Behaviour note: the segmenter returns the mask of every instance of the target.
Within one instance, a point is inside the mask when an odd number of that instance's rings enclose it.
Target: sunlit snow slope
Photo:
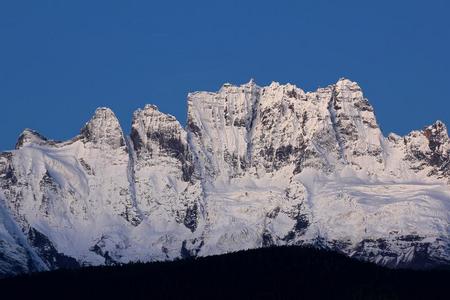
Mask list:
[[[338,251],[359,259],[393,267],[425,268],[450,264],[450,165],[450,143],[445,125],[439,122],[403,137],[394,134],[384,137],[377,123],[372,107],[356,83],[342,78],[337,83],[313,92],[305,92],[293,85],[274,83],[266,87],[259,87],[252,81],[239,87],[225,83],[218,92],[196,92],[188,95],[188,120],[185,128],[172,116],[163,113],[151,104],[134,113],[130,136],[124,134],[113,112],[107,108],[99,108],[74,139],[63,142],[49,140],[33,130],[26,129],[20,137],[15,150],[0,154],[0,276],[66,267],[174,259],[179,257],[202,256],[265,246],[309,244]]]

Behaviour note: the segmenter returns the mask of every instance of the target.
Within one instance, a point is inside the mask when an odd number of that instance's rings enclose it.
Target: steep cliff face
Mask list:
[[[351,256],[389,266],[429,267],[450,262],[449,236],[450,206],[449,172],[450,144],[445,124],[439,122],[403,137],[391,133],[386,139],[380,130],[372,107],[356,82],[341,78],[337,83],[313,92],[305,92],[293,85],[276,83],[260,88],[253,80],[241,86],[226,84],[217,92],[195,92],[188,95],[188,117],[185,130],[174,117],[161,112],[152,104],[134,112],[130,136],[125,136],[114,113],[106,108],[99,108],[74,139],[63,142],[51,141],[29,128],[20,136],[15,150],[0,154],[0,192],[2,220],[0,224],[0,275],[67,267],[172,259],[179,257],[216,254],[270,245],[309,244],[333,249]]]
[[[225,84],[218,93],[202,92],[188,94],[188,117],[187,126],[190,143],[193,151],[199,164],[201,177],[208,183],[220,179],[224,182],[228,182],[230,178],[236,177],[243,174],[249,165],[249,149],[251,145],[251,133],[256,112],[256,106],[260,96],[260,89],[253,81],[239,87]]]
[[[172,116],[161,113],[156,106],[148,105],[142,110],[134,112],[130,137],[133,151],[133,172],[134,192],[138,206],[150,228],[156,234],[148,238],[152,240],[152,244],[148,246],[154,254],[162,259],[179,257],[183,243],[188,239],[194,238],[196,231],[203,221],[201,210],[201,188],[199,180],[195,177],[193,158],[187,140],[187,134],[178,121]]]

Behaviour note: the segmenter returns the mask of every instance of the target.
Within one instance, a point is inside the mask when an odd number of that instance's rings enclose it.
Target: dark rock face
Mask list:
[[[50,215],[50,211],[52,208],[53,202],[52,204],[52,199],[56,197],[60,189],[60,187],[57,183],[52,177],[48,171],[44,174],[44,175],[40,182],[40,188],[42,193],[42,197],[40,206],[40,210],[44,213],[44,215],[48,216]]]
[[[293,89],[288,91],[287,91],[286,95],[291,98],[296,98],[297,100],[298,96],[298,95],[295,89]]]
[[[79,161],[82,166],[86,172],[87,174],[95,176],[95,172],[91,166],[82,158],[80,158]]]
[[[275,153],[275,157],[277,161],[285,161],[294,153],[292,145],[288,145],[286,146],[282,146],[277,149]]]
[[[201,130],[190,118],[188,121],[187,128],[189,131],[190,132],[198,136],[200,136],[202,135]]]
[[[6,242],[2,240],[0,240],[0,260],[4,266],[5,265],[10,266],[10,268],[7,273],[8,274],[4,274],[5,270],[0,270],[0,279],[2,279],[5,275],[12,274],[21,274],[26,273],[30,271],[39,271],[33,268],[34,263],[30,260],[29,261],[28,266],[24,266],[18,261],[9,255],[6,251],[7,248],[8,250],[8,246]]]
[[[276,243],[272,235],[269,231],[265,230],[262,235],[262,247],[270,247],[276,245]]]
[[[310,224],[309,220],[307,216],[302,214],[300,214],[295,217],[296,221],[294,228],[297,233],[302,234],[304,233]]]
[[[449,149],[448,148],[449,140],[446,126],[441,122],[439,121],[434,124],[424,129],[423,133],[428,140],[429,141],[428,146],[431,151],[431,153],[427,159],[429,164],[438,168],[439,171],[444,174],[449,174],[450,170],[449,166],[450,158]]]
[[[132,225],[136,227],[137,226],[142,222],[142,219],[140,215],[138,214],[137,213],[135,208],[129,203],[128,204],[125,208],[125,212],[124,212],[121,214],[120,215]]]
[[[425,128],[423,132],[425,136],[429,141],[429,145],[430,150],[434,153],[438,152],[442,152],[441,148],[444,144],[448,142],[448,135],[446,127],[442,122],[438,121],[436,123],[426,128]]]
[[[191,180],[194,169],[191,156],[187,143],[182,141],[180,136],[175,132],[154,132],[150,133],[147,133],[147,138],[153,141],[159,145],[160,149],[164,150],[168,155],[173,157],[179,160],[181,164],[182,168],[182,176],[183,180],[187,182]]]
[[[292,219],[295,220],[295,224],[291,231],[289,231],[287,235],[283,237],[283,241],[288,242],[294,241],[295,239],[304,234],[310,225],[310,221],[308,215],[304,213],[304,209],[302,204],[298,204],[296,208],[292,211],[289,214]]]
[[[13,154],[9,152],[0,153],[0,187],[3,191],[5,197],[11,200],[4,204],[15,213],[18,212],[22,204],[23,196],[23,192],[21,189],[27,187],[27,183],[21,182],[20,179],[19,174],[17,174],[17,170],[14,169],[13,158]]]
[[[204,241],[202,240],[194,239],[189,241],[185,240],[182,243],[180,254],[181,258],[185,259],[194,258],[198,256],[198,254],[203,246],[204,245]]]
[[[191,207],[189,207],[187,208],[185,217],[183,221],[183,224],[194,233],[197,228],[198,222],[198,208],[197,203],[193,203],[195,204]]]
[[[137,129],[132,127],[130,135],[130,138],[132,142],[133,147],[136,152],[139,152],[144,146],[144,144],[141,138],[140,137],[139,132],[136,130]]]
[[[81,267],[77,260],[71,257],[67,256],[62,253],[59,253],[50,240],[44,235],[34,228],[30,227],[28,234],[28,238],[30,243],[36,250],[40,255],[40,256],[51,270],[62,268],[67,269],[72,269],[76,268]]]
[[[89,249],[91,251],[95,253],[100,256],[102,256],[105,260],[105,265],[110,266],[115,265],[119,265],[119,263],[113,259],[110,255],[109,251],[105,250],[104,249],[105,245],[105,241],[107,238],[106,236],[102,236],[100,240],[93,246]]]
[[[131,133],[130,137],[132,141],[134,149],[139,160],[158,160],[158,156],[165,156],[172,157],[178,160],[181,166],[183,180],[187,182],[191,181],[194,172],[194,168],[191,155],[184,131],[174,117],[159,112],[156,106],[148,105],[142,110],[137,111],[134,116]]]
[[[148,132],[147,134],[147,138],[154,141],[154,142],[158,143],[161,148],[166,150],[170,156],[177,157],[177,158],[185,152],[187,147],[182,142],[179,137],[177,138],[173,137],[173,133],[169,132]]]
[[[293,172],[294,175],[299,174],[304,168],[310,159],[311,160],[313,157],[317,157],[317,153],[313,151],[309,150],[306,149],[306,146],[304,146],[298,149],[298,155],[295,161],[295,168]]]
[[[12,153],[8,152],[3,152],[5,153],[0,153],[0,185],[5,188],[9,186],[17,184],[18,180],[14,172],[11,160],[12,160]]]
[[[374,110],[372,106],[367,99],[362,99],[361,101],[357,102],[354,103],[354,105],[358,110],[363,111],[373,112]]]

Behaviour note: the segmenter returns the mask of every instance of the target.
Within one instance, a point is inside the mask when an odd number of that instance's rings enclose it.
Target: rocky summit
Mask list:
[[[218,92],[195,92],[188,95],[188,117],[184,128],[173,116],[160,112],[156,106],[148,105],[134,113],[129,136],[124,133],[114,113],[109,108],[99,108],[74,139],[61,142],[51,140],[27,128],[19,138],[15,150],[0,153],[0,276],[62,268],[144,261],[158,261],[226,253],[246,249],[282,245],[310,245],[333,250],[358,259],[390,267],[427,268],[450,266],[450,143],[446,127],[441,121],[402,137],[395,134],[383,136],[372,108],[358,84],[347,79],[341,79],[336,83],[313,92],[306,92],[292,84],[273,83],[265,87],[258,86],[253,80],[240,86],[224,84]]]

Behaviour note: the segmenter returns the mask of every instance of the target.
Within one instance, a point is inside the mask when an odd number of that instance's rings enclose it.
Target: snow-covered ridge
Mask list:
[[[188,118],[185,129],[173,116],[161,112],[152,104],[134,112],[130,135],[126,136],[113,112],[107,108],[99,108],[75,138],[62,142],[50,140],[27,128],[20,136],[15,150],[0,154],[0,227],[0,275],[65,267],[173,259],[179,257],[217,254],[244,249],[273,245],[308,244],[334,249],[354,257],[390,266],[426,267],[450,264],[449,220],[450,197],[449,180],[450,144],[446,127],[441,121],[402,137],[394,134],[384,137],[377,122],[373,109],[358,84],[347,79],[341,79],[336,83],[313,92],[306,92],[294,85],[274,83],[261,88],[253,80],[240,86],[224,84],[218,92],[197,92],[188,94]]]

